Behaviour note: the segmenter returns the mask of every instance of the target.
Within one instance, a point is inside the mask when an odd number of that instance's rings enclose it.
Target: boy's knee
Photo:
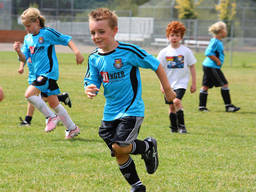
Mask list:
[[[173,101],[173,102],[175,106],[175,108],[180,108],[181,104],[181,100],[177,98],[176,97]]]
[[[113,143],[112,146],[112,148],[116,157],[119,156],[125,155],[130,153],[128,151],[128,146],[120,146],[119,144],[115,143]]]

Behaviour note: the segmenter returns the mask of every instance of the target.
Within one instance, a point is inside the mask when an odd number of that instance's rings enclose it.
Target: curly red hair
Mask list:
[[[166,37],[168,38],[171,33],[180,33],[182,38],[183,38],[184,35],[186,30],[185,26],[180,22],[176,21],[173,21],[169,23],[166,29]]]

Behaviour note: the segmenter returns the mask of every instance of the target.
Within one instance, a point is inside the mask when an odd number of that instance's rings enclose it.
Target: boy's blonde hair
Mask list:
[[[41,15],[40,11],[36,8],[29,8],[27,9],[23,12],[21,16],[21,20],[23,24],[27,24],[32,22],[36,22],[38,18],[40,25],[41,28],[45,27],[45,17]]]
[[[220,31],[225,30],[226,32],[227,28],[227,27],[225,23],[221,21],[220,21],[218,22],[217,22],[210,26],[208,30],[210,34],[217,35]]]
[[[108,20],[109,24],[109,25],[112,29],[118,26],[118,18],[114,11],[112,11],[107,8],[98,8],[90,12],[88,16],[89,16],[89,21],[92,20],[98,21],[103,20]]]

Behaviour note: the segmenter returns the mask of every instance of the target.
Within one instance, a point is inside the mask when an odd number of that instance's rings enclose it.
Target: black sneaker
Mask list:
[[[138,185],[136,186],[135,186],[131,188],[131,192],[146,192],[146,187],[143,185]]]
[[[22,119],[22,117],[19,117],[19,118],[21,122],[20,121],[20,126],[30,126],[32,124],[28,122],[27,121]]]
[[[179,133],[184,134],[188,133],[187,132],[186,128],[180,128],[179,131]]]
[[[205,107],[199,107],[199,111],[206,112],[210,111]]]
[[[226,107],[226,112],[235,112],[241,109],[239,108],[241,107],[237,107],[232,104],[231,104],[227,106]]]
[[[64,98],[64,104],[69,106],[70,109],[72,107],[72,103],[68,93],[67,94],[66,92],[62,94]]]
[[[147,172],[150,174],[152,174],[157,170],[159,162],[158,157],[157,146],[157,142],[154,138],[150,137],[147,138],[143,140],[149,142],[151,142],[153,145],[153,147],[143,154],[142,155],[142,159],[144,159],[145,164]]]
[[[178,129],[176,128],[170,127],[171,129],[171,133],[177,133],[178,131]]]

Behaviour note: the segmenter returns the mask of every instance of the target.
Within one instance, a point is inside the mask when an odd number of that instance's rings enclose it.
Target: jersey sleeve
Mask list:
[[[23,45],[21,49],[21,52],[25,55],[26,61],[30,56],[30,51],[26,41],[26,36],[24,39]]]
[[[218,42],[215,40],[211,40],[206,50],[205,51],[205,56],[211,56],[215,55],[215,51],[217,50]]]
[[[55,29],[50,28],[46,28],[46,33],[48,40],[49,38],[50,44],[58,45],[62,45],[67,46],[69,42],[72,38],[71,36],[65,35],[56,31]]]
[[[165,67],[165,64],[164,59],[165,59],[163,54],[163,50],[161,51],[160,51],[157,57],[157,58],[162,66]]]
[[[97,88],[100,88],[102,81],[100,74],[98,70],[95,66],[93,61],[89,56],[88,62],[87,71],[84,78],[84,87],[85,89],[88,85],[93,84],[97,86]]]
[[[144,50],[140,48],[136,47],[133,51],[133,54],[130,59],[131,59],[131,64],[137,67],[145,68],[149,68],[155,71],[157,70],[160,63],[155,57],[149,54]]]
[[[196,63],[197,61],[193,53],[189,48],[187,51],[187,64],[190,66]]]

